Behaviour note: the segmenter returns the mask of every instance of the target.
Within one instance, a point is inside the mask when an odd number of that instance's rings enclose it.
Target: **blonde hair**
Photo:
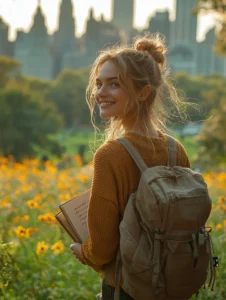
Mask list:
[[[184,103],[180,99],[172,81],[170,77],[170,71],[166,63],[166,55],[167,50],[162,37],[158,34],[153,36],[146,35],[143,37],[136,37],[132,46],[115,46],[101,51],[94,63],[91,70],[89,83],[86,92],[86,98],[91,114],[91,121],[95,129],[98,129],[95,123],[94,117],[95,111],[95,106],[96,78],[99,67],[105,62],[110,60],[117,66],[119,73],[118,78],[119,82],[126,90],[129,93],[131,101],[126,105],[126,111],[131,112],[135,112],[130,116],[135,118],[135,124],[139,123],[140,128],[146,137],[151,137],[151,133],[149,125],[150,121],[155,128],[162,131],[166,130],[166,123],[170,120],[172,116],[175,117],[175,110],[181,117],[180,106]],[[105,135],[105,141],[123,136],[124,131],[122,119],[118,118],[111,118],[106,122]],[[151,92],[145,101],[139,102],[134,99],[134,90],[140,91],[146,85],[151,85]],[[135,106],[137,108],[132,110]],[[130,81],[133,85],[129,84]]]

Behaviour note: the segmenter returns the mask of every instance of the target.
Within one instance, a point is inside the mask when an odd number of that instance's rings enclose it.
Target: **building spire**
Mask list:
[[[60,7],[59,20],[59,31],[60,31],[63,39],[65,38],[65,34],[68,38],[68,39],[72,39],[75,38],[75,29],[74,10],[73,5],[71,0],[62,0]]]
[[[36,11],[33,17],[33,24],[31,29],[31,33],[34,34],[43,35],[43,36],[47,34],[47,28],[45,22],[45,17],[42,11],[41,6],[41,0],[38,0],[38,4],[36,10]]]
[[[92,6],[89,11],[89,19],[94,19],[94,10]]]
[[[125,1],[118,0],[114,0],[113,2],[112,0],[113,8],[112,6],[113,17],[112,21],[115,26],[121,30],[128,32],[132,30],[133,26],[134,16],[134,0],[123,0]],[[126,15],[125,17],[125,13],[126,11]]]

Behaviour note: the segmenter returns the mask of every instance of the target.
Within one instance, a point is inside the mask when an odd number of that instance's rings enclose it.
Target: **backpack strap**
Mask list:
[[[147,169],[147,166],[137,151],[131,143],[131,142],[124,138],[118,138],[120,139],[115,139],[124,146],[130,154],[131,156],[142,173],[143,172]],[[176,166],[177,154],[177,145],[176,141],[172,136],[168,135],[167,134],[168,140],[168,160],[167,165],[171,167]]]
[[[120,283],[122,271],[122,263],[120,251],[120,249],[119,247],[116,259],[115,277],[115,285],[114,296],[114,300],[120,300]]]
[[[124,146],[127,150],[135,162],[139,169],[140,169],[141,173],[145,171],[147,168],[147,166],[144,161],[139,154],[135,148],[130,141],[124,138],[118,138],[120,139],[115,139]]]
[[[171,167],[172,167],[176,166],[177,154],[177,145],[176,141],[172,136],[168,135],[167,134],[168,140],[168,160],[167,165]]]

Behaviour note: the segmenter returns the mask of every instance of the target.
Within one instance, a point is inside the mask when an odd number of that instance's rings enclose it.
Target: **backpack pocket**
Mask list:
[[[135,212],[134,205],[135,199],[135,194],[131,194],[130,198],[127,204],[127,209],[124,214],[123,220],[121,222],[119,227],[120,233],[120,249],[121,259],[124,265],[128,270],[130,266],[134,255],[138,246],[141,234],[141,230],[137,216]]]
[[[121,223],[120,228],[121,235],[120,244],[124,246],[120,248],[121,259],[124,267],[127,269],[129,274],[138,275],[140,279],[145,280],[151,280],[152,276],[150,269],[150,256],[149,256],[151,252],[147,252],[151,248],[147,246],[147,242],[145,237],[143,233],[140,234],[140,238],[136,241],[133,236],[129,233],[128,228],[125,223]]]
[[[137,243],[135,239],[133,237],[128,230],[128,228],[124,222],[122,221],[120,225],[120,248],[121,259],[126,268],[129,268],[130,265],[135,252],[137,247]],[[121,247],[122,243],[123,245],[123,247]]]
[[[137,244],[136,250],[132,258],[131,264],[130,264],[129,268],[129,272],[130,274],[139,275],[139,278],[143,280],[151,280],[152,276],[151,270],[150,267],[150,256],[152,252],[152,250],[148,244],[145,236],[142,232],[140,239],[138,246]]]
[[[150,268],[150,256],[152,252],[152,248],[150,244],[147,239],[146,233],[140,228],[139,222],[135,213],[131,212],[129,219],[127,219],[127,215],[124,215],[124,219],[120,224],[120,249],[121,259],[123,264],[123,268],[127,270],[129,274],[138,276],[141,280],[151,280],[152,274]]]
[[[198,250],[199,254],[197,263],[194,266],[194,258],[193,254],[192,241],[188,242],[189,241],[184,242],[172,240],[167,240],[166,245],[167,248],[166,253],[166,258],[164,270],[164,275],[167,293],[170,298],[183,299],[188,299],[200,289],[205,282],[207,278],[209,262],[209,254],[207,250],[206,244],[199,246]]]

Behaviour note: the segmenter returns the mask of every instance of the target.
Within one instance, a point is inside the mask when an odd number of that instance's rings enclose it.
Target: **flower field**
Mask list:
[[[77,194],[87,190],[90,186],[92,175],[92,163],[83,167],[80,157],[76,156],[71,168],[64,169],[48,162],[42,166],[38,160],[26,160],[22,163],[15,163],[12,158],[0,160],[0,238],[1,242],[0,247],[0,299],[20,300],[33,299],[45,300],[50,299],[94,299],[100,288],[100,280],[98,274],[88,267],[81,264],[72,256],[70,248],[71,240],[58,224],[54,217],[58,210],[59,205]],[[226,256],[225,252],[226,242],[226,173],[207,173],[205,178],[210,190],[210,195],[213,201],[212,213],[207,225],[213,228],[212,236],[216,253],[219,257],[219,265],[215,289],[212,293],[209,289],[201,291],[198,299],[226,299]]]

